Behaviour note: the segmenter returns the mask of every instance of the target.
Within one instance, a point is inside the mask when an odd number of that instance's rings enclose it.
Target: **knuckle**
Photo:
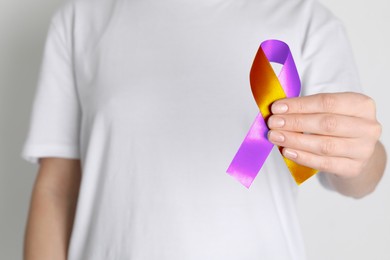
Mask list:
[[[376,142],[372,142],[369,140],[368,140],[363,143],[360,143],[356,145],[352,146],[351,145],[351,150],[353,150],[353,157],[350,157],[358,161],[368,161],[374,152],[376,144]]]
[[[377,121],[376,121],[374,126],[373,129],[373,134],[376,139],[379,139],[382,133],[382,125]]]
[[[296,100],[296,105],[295,109],[297,110],[297,113],[303,113],[301,112],[305,111],[305,107],[303,102],[299,99]]]
[[[333,141],[329,138],[326,138],[321,144],[320,150],[321,154],[325,155],[329,155],[333,153],[334,153],[336,146],[335,142]]]
[[[327,133],[333,133],[337,128],[338,123],[336,117],[331,115],[327,115],[322,118],[321,124],[321,128]]]
[[[362,110],[362,114],[364,114],[372,118],[374,118],[376,115],[376,102],[370,97],[363,94],[359,94],[361,95],[361,101],[362,106],[360,106]]]
[[[365,159],[368,159],[373,153],[375,149],[375,145],[371,145],[371,144],[369,145],[365,145],[363,146],[360,154],[361,154],[361,156],[357,158]]]
[[[375,112],[376,108],[376,104],[374,100],[374,99],[371,98],[371,97],[363,95],[364,97],[364,102],[367,108],[370,109],[374,110]]]
[[[325,112],[333,112],[335,107],[336,100],[335,97],[331,94],[324,94],[322,95],[321,96],[321,104]]]
[[[302,127],[302,121],[297,117],[293,117],[291,120],[291,126],[293,130],[300,130]]]
[[[373,139],[376,141],[379,139],[382,133],[382,125],[377,121],[373,121],[368,123],[365,134],[369,139]]]

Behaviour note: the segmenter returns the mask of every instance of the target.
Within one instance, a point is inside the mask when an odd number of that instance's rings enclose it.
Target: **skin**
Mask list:
[[[283,147],[283,155],[299,163],[326,172],[328,182],[335,190],[343,194],[357,198],[363,197],[373,191],[383,174],[386,162],[385,150],[378,140],[381,133],[381,127],[376,118],[375,104],[371,98],[357,93],[338,93],[336,94],[319,94],[311,96],[279,100],[274,103],[271,108],[273,115],[268,119],[269,133],[269,138],[274,144]],[[42,158],[40,164],[40,168],[33,192],[26,232],[24,260],[67,260],[67,252],[76,208],[81,177],[80,161],[60,158]]]
[[[24,256],[24,260],[66,260],[69,241],[75,213],[81,176],[80,160],[74,160],[58,158],[44,158],[40,160],[40,166],[33,190],[25,237]]]
[[[267,122],[270,129],[268,136],[269,140],[276,145],[283,147],[282,151],[284,156],[298,163],[318,170],[326,174],[327,181],[339,193],[356,198],[361,198],[373,191],[383,175],[386,163],[386,155],[384,147],[379,141],[381,133],[381,126],[376,118],[376,109],[375,102],[367,96],[361,94],[349,92],[345,93],[319,94],[302,97],[279,100],[273,103],[271,107],[272,115]]]

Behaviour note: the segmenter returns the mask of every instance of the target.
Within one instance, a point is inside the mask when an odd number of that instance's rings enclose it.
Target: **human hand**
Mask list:
[[[352,178],[360,175],[371,158],[381,133],[381,126],[377,120],[375,102],[370,98],[362,94],[347,92],[346,93],[318,94],[310,96],[282,99],[274,102],[271,107],[272,114],[267,123],[270,130],[268,134],[269,140],[276,145],[283,147],[282,151],[283,155],[299,164],[313,168],[322,172],[331,173],[344,178]]]

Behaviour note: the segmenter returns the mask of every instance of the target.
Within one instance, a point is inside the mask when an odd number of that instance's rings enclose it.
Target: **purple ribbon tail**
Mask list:
[[[260,112],[256,117],[250,129],[227,170],[227,173],[235,178],[247,188],[249,188],[257,175],[273,147],[272,143],[268,141],[267,134],[269,130]]]

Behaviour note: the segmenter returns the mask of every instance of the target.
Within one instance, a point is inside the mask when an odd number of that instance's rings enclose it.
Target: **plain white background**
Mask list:
[[[50,16],[63,0],[0,0],[0,259],[11,260],[22,259],[23,235],[32,186],[37,168],[23,161],[20,157],[21,148],[26,134],[30,113],[31,104],[37,80],[43,47]],[[315,177],[301,185],[298,206],[309,260],[362,260],[371,259],[375,260],[390,259],[390,177],[387,172],[375,193],[361,200],[350,199],[325,190],[320,187]],[[390,68],[390,32],[388,28],[390,24],[390,2],[386,0],[373,0],[369,1],[359,0],[322,0],[345,24],[352,44],[366,94],[371,96],[377,101],[378,117],[384,127],[382,141],[389,150],[389,140],[388,129],[390,117],[385,115],[389,110],[388,97],[390,85],[388,79]]]

